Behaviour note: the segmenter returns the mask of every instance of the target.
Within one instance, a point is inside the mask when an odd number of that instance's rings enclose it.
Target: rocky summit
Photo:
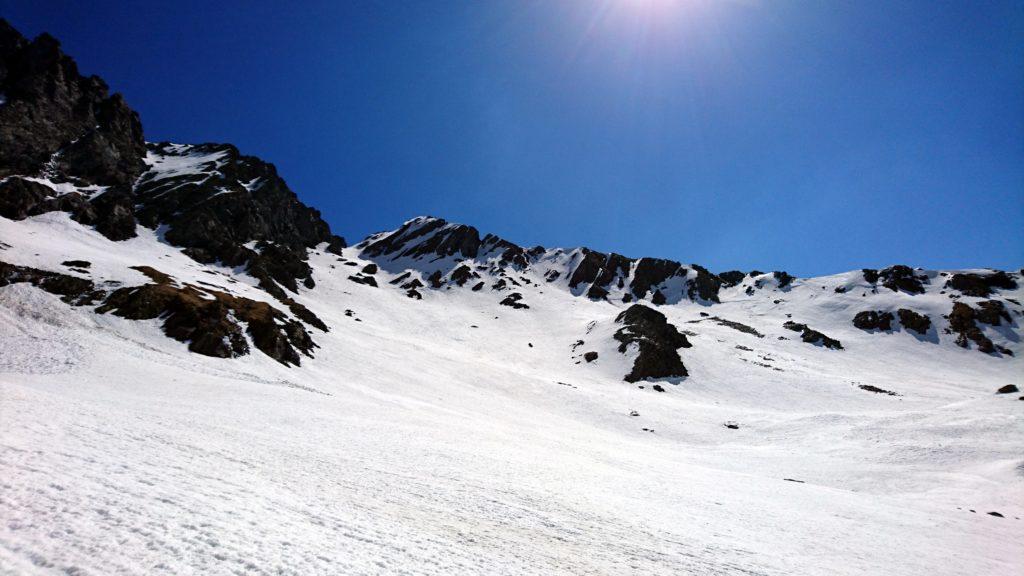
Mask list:
[[[350,245],[289,187],[274,165],[227,144],[147,142],[139,115],[98,77],[84,75],[51,35],[28,39],[0,19],[0,502],[0,572],[15,574],[382,574],[992,574],[1009,573],[1022,536],[1021,470],[1024,270],[935,270],[900,264],[803,279],[781,270],[715,271],[695,263],[607,251],[522,245],[466,224],[420,215]]]

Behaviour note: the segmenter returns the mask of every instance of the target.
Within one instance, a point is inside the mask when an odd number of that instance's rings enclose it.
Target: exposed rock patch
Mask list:
[[[811,329],[805,324],[799,324],[788,320],[783,326],[784,328],[801,333],[801,337],[804,342],[822,346],[831,349],[843,349],[842,345],[840,341],[829,337],[819,331]]]
[[[912,294],[921,294],[925,293],[924,284],[928,282],[927,276],[923,275],[916,275],[910,267],[903,265],[895,265],[871,274],[866,270],[864,271],[866,280],[870,277],[875,277],[875,281],[880,281],[883,286],[893,291],[903,291]]]
[[[527,309],[530,307],[521,301],[524,297],[519,293],[512,293],[498,303],[501,305],[511,307],[515,309]]]
[[[109,313],[132,320],[162,319],[162,329],[166,335],[181,342],[187,342],[189,351],[213,357],[229,358],[248,354],[249,346],[242,329],[243,324],[257,349],[285,365],[300,365],[299,351],[308,356],[316,346],[300,322],[288,318],[285,314],[266,303],[232,295],[216,290],[189,285],[179,286],[167,275],[151,269],[150,276],[158,283],[116,289],[96,311],[100,313]]]
[[[685,335],[681,334],[674,325],[668,322],[664,314],[640,304],[634,304],[617,316],[615,321],[623,326],[615,333],[614,338],[621,343],[617,350],[624,354],[632,343],[640,349],[631,372],[624,377],[625,382],[633,382],[650,378],[656,379],[661,378],[686,377],[688,373],[676,349],[692,347]]]
[[[105,293],[96,289],[92,281],[68,275],[21,266],[13,265],[0,261],[0,287],[16,283],[28,283],[50,293],[58,296],[66,303],[79,306],[91,304],[104,297]]]
[[[1017,289],[1017,283],[1010,275],[1003,271],[995,271],[994,273],[986,275],[970,273],[954,273],[946,283],[945,287],[959,291],[966,296],[983,297],[989,297],[994,289]]]
[[[718,276],[722,281],[722,287],[732,287],[740,284],[745,279],[746,275],[743,271],[730,271],[719,273]]]
[[[957,334],[956,343],[959,347],[968,348],[970,342],[974,342],[978,351],[988,354],[992,354],[998,351],[1005,354],[1012,355],[1010,350],[995,345],[981,330],[976,323],[979,319],[979,311],[962,302],[954,302],[952,311],[947,317],[949,324],[948,333]]]
[[[899,309],[897,312],[901,325],[908,330],[912,330],[922,335],[927,333],[931,326],[931,319],[926,315],[920,314],[914,311],[907,309]]]
[[[862,385],[864,384],[858,386],[860,389],[871,392],[875,393],[888,395],[893,396],[897,396],[899,395],[895,392],[887,390],[871,385]]]
[[[863,311],[856,314],[853,320],[853,325],[862,330],[871,330],[892,331],[892,323],[894,316],[891,312],[881,311]]]

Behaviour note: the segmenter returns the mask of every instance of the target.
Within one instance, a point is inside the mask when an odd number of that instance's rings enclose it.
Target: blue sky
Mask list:
[[[380,1],[312,2],[61,2],[0,0],[0,13],[28,36],[47,31],[58,37],[84,72],[101,75],[141,113],[148,140],[228,142],[274,163],[302,200],[319,208],[335,230],[353,241],[421,214],[441,215],[527,245],[574,246],[700,263],[714,270],[784,269],[803,276],[898,263],[929,267],[1024,266],[1024,2],[721,0]]]

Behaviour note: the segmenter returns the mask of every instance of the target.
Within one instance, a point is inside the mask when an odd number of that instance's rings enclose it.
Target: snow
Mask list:
[[[77,193],[81,194],[87,198],[93,198],[105,192],[109,187],[98,185],[78,185],[72,182],[57,182],[44,176],[13,176],[13,177],[41,184],[50,188],[54,191],[55,195],[60,196],[71,193]]]
[[[169,178],[198,174],[209,173],[216,170],[223,165],[223,161],[228,152],[223,150],[211,152],[202,150],[190,145],[172,144],[162,149],[167,153],[162,153],[151,150],[147,151],[144,161],[150,169],[147,178],[153,180],[161,180]]]
[[[565,276],[550,284],[542,276],[579,253],[551,250],[525,275],[538,285],[518,288],[530,310],[497,306],[505,292],[426,289],[418,302],[386,283],[414,262],[399,259],[377,273],[379,289],[346,279],[366,264],[351,247],[341,257],[359,264],[352,268],[321,249],[310,254],[317,287],[295,296],[331,326],[330,333],[311,332],[320,348],[298,368],[289,369],[258,352],[234,360],[202,357],[159,332],[159,321],[134,322],[65,305],[54,296],[22,283],[0,290],[0,573],[23,574],[851,574],[941,575],[1013,573],[1021,564],[1024,423],[1017,395],[994,395],[998,386],[1023,383],[1018,313],[1013,330],[983,329],[1016,357],[994,357],[957,347],[943,331],[951,304],[938,274],[922,296],[870,290],[859,271],[796,281],[785,291],[768,286],[747,297],[743,285],[721,291],[723,303],[710,306],[684,301],[660,309],[694,344],[679,351],[691,375],[660,393],[621,381],[632,360],[616,351],[614,318],[624,306],[569,295]],[[192,261],[145,228],[136,239],[114,243],[58,213],[13,222],[0,218],[1,261],[70,273],[61,260],[88,259],[93,281],[141,285],[147,278],[127,266],[147,264],[184,282],[202,281],[280,307],[244,273]],[[902,307],[931,314],[935,332],[923,338],[904,331],[869,334],[850,325],[856,311]],[[842,352],[811,346],[781,326],[789,318],[843,341]],[[755,327],[764,339],[703,319],[702,312]],[[895,391],[899,397],[865,392],[860,383]],[[590,350],[599,352],[598,361],[575,363]],[[1021,289],[1002,294],[1020,301]]]

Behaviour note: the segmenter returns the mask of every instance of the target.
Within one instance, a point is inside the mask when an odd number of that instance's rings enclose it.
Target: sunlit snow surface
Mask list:
[[[1022,566],[1024,403],[995,389],[1023,382],[1019,330],[985,328],[987,336],[1018,353],[1011,359],[960,349],[942,331],[951,303],[937,278],[926,295],[833,293],[834,286],[863,284],[859,272],[799,281],[789,292],[725,290],[722,305],[678,304],[659,308],[680,328],[695,333],[681,354],[691,376],[661,393],[621,381],[631,361],[616,352],[612,321],[623,305],[588,301],[528,271],[538,285],[518,289],[531,309],[516,310],[496,305],[506,292],[426,289],[418,302],[386,283],[397,274],[382,269],[375,289],[346,279],[357,269],[322,251],[310,256],[317,287],[297,296],[333,329],[311,334],[321,348],[290,370],[258,352],[232,361],[199,356],[160,333],[158,321],[133,322],[74,307],[24,283],[0,288],[0,572],[7,574],[913,574],[925,575],[1012,574]],[[87,259],[94,282],[146,283],[130,265],[147,264],[184,282],[205,281],[247,297],[274,302],[243,272],[196,263],[142,228],[138,239],[114,243],[56,212],[16,222],[0,218],[0,261],[71,273],[60,261]],[[856,311],[910,305],[938,324],[931,335],[863,333],[849,323]],[[843,352],[817,348],[781,327],[788,315],[844,342]],[[762,339],[704,320],[700,311],[748,324],[766,335]],[[901,396],[868,393],[857,385],[872,384]],[[600,353],[596,363],[575,362],[590,349]],[[1002,294],[1021,301],[1024,289]]]

